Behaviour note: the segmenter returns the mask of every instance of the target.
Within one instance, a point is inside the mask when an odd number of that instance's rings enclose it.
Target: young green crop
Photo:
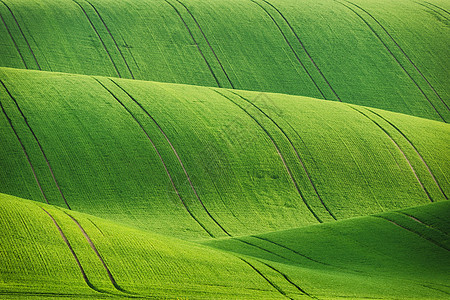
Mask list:
[[[61,1],[45,0],[38,3],[28,0],[3,0],[0,6],[0,46],[0,66],[117,77],[291,94],[340,101],[388,110],[448,122],[450,117],[449,110],[448,52],[449,34],[446,4],[407,1],[361,1],[308,0],[299,5],[297,1],[287,0],[267,1],[263,0],[201,1],[161,0],[155,1],[67,0]]]

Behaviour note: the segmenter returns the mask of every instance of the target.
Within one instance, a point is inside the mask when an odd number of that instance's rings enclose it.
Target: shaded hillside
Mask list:
[[[49,297],[56,296],[83,299],[163,297],[202,299],[240,298],[245,299],[281,299],[394,298],[446,299],[450,291],[447,283],[449,279],[448,254],[450,243],[448,236],[449,201],[390,213],[254,236],[217,240],[208,243],[217,249],[130,228],[89,215],[0,194],[0,224],[3,229],[0,234],[0,241],[2,245],[0,295],[10,298],[21,297]]]
[[[449,156],[450,127],[444,123],[334,102],[287,95],[259,93],[160,83],[8,69],[1,68],[2,137],[6,145],[1,151],[2,175],[1,192],[69,208],[167,234],[191,238],[243,234],[282,229],[370,214],[447,199],[449,193],[448,164],[442,164]]]
[[[290,0],[237,0],[217,1],[141,0],[137,1],[89,0],[39,0],[3,0],[0,4],[0,66],[72,73],[109,76],[178,83],[283,93],[348,102],[448,122],[450,118],[449,105],[449,28],[448,1],[379,1],[357,0],[353,1],[307,0],[301,2]]]

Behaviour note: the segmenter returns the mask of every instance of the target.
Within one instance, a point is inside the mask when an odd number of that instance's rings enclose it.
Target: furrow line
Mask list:
[[[415,1],[417,4],[422,6],[434,12],[448,21],[450,20],[449,18],[442,13],[442,11],[440,11],[434,8],[418,2],[416,1]],[[429,5],[433,5],[432,4],[425,1],[425,3],[428,3]]]
[[[449,234],[441,230],[430,225],[426,223],[425,223],[414,216],[404,212],[400,211],[401,212],[395,212],[395,213],[403,215],[408,217],[414,221],[432,230],[437,231],[447,236],[449,236]]]
[[[450,249],[449,249],[437,242],[432,239],[428,238],[427,237],[420,234],[419,233],[405,227],[385,217],[378,215],[374,215],[371,217],[379,218],[387,221],[407,231],[412,233],[429,242],[447,251],[450,251]]]
[[[338,3],[339,3],[347,8],[357,15],[369,28],[378,39],[383,45],[389,53],[391,56],[402,69],[409,78],[419,90],[424,97],[425,97],[428,102],[443,121],[443,122],[447,123],[443,117],[439,112],[419,85],[414,79],[411,75],[401,63],[386,44],[381,38],[379,35],[367,21],[357,12],[354,9],[338,0],[334,0]],[[345,1],[347,0],[342,0]]]
[[[57,228],[63,240],[64,241],[71,252],[82,274],[82,276],[87,285],[93,290],[97,292],[103,293],[107,293],[104,291],[102,291],[98,289],[90,282],[84,269],[82,266],[80,261],[74,250],[71,245],[63,231],[52,215],[46,210],[42,207],[40,207],[52,220],[54,224]]]
[[[179,0],[175,0],[183,6],[192,18],[193,19],[204,38],[220,66],[228,81],[233,89],[235,88],[233,84],[223,66],[215,51],[213,49],[210,43],[200,25],[194,16],[184,3],[183,3]]]
[[[438,291],[447,295],[450,295],[450,293],[440,289],[426,285],[421,285],[424,287],[434,290]]]
[[[90,246],[102,264],[107,273],[109,278],[115,289],[121,292],[128,294],[133,294],[129,292],[120,287],[106,264],[103,258],[94,244],[89,236],[81,225],[73,216],[62,210],[63,214],[64,213],[71,218],[78,227],[88,242]]]
[[[132,79],[135,79],[133,74],[124,56],[117,43],[110,30],[103,19],[100,14],[96,8],[90,1],[86,0],[85,0],[94,10],[103,24],[107,31],[113,41],[121,56],[131,75]]]
[[[79,6],[88,20],[92,28],[95,32],[100,41],[103,46],[104,49],[113,65],[119,77],[121,77],[120,73],[116,65],[113,60],[111,55],[107,49],[107,48],[99,33],[95,27],[91,20],[84,9],[81,4],[80,4],[75,0],[71,0]],[[1,1],[3,0],[0,0]]]
[[[105,85],[95,78],[92,78],[99,83],[105,90],[109,92],[120,105],[128,112],[144,133],[152,145],[157,154],[161,161],[172,186],[181,202],[188,213],[205,232],[212,237],[214,237],[210,231],[206,229],[206,228],[190,210],[176,187],[172,177],[169,172],[167,166],[164,161],[161,155],[153,141],[141,123],[137,119],[131,111],[124,105],[122,101],[111,92]],[[110,80],[114,83],[116,82]]]
[[[131,48],[126,42],[124,38],[120,33],[119,31],[119,34],[122,40],[130,55],[134,63],[139,71],[141,71],[141,70],[133,54],[132,53],[131,49],[129,48]]]
[[[307,176],[307,177],[315,192],[315,193],[323,206],[330,216],[335,220],[337,220],[337,219],[333,213],[328,208],[319,194],[317,189],[315,185],[312,180],[312,179],[303,162],[296,148],[291,140],[284,130],[266,113],[255,104],[250,101],[246,98],[232,91],[229,91],[239,97],[253,106],[266,116],[283,134],[287,140],[288,140],[298,159],[301,165]]]
[[[295,262],[288,258],[287,258],[276,253],[266,249],[262,247],[249,242],[241,239],[239,238],[235,238],[235,240],[239,241],[245,244],[250,246],[261,250],[270,254],[278,257],[284,259],[282,260],[287,260],[293,262]]]
[[[308,57],[327,84],[333,93],[337,98],[341,103],[342,101],[332,86],[323,73],[310,54],[307,50],[303,43],[287,19],[281,12],[280,10],[271,3],[265,0],[261,0],[264,2],[275,9],[284,20],[292,32],[303,49],[307,55]]]
[[[214,79],[215,80],[218,87],[222,87],[221,86],[218,80],[218,79],[215,74],[205,56],[201,50],[199,46],[187,24],[176,7],[167,0],[164,0],[165,2],[173,8],[183,23],[185,27],[188,31],[190,35],[198,50],[206,64],[207,64],[208,68]]]
[[[274,267],[260,260],[257,260],[261,263],[265,265],[279,274],[288,282],[293,286],[299,291],[305,295],[311,298],[317,299],[317,298],[312,296],[303,289],[300,287],[295,283],[285,274],[280,271]]]
[[[46,162],[54,182],[58,190],[68,209],[71,209],[62,191],[54,174],[53,170],[45,153],[42,146],[37,137],[35,133],[28,122],[28,121],[16,100],[7,88],[3,81],[1,79],[0,82],[3,86],[7,92],[9,96],[14,102],[16,106],[23,118],[26,124],[33,136]]]
[[[26,69],[28,69],[28,67],[24,59],[24,58],[21,53],[15,40],[12,35],[12,34],[9,29],[4,19],[0,13],[0,17],[11,39],[12,40],[15,47]]]
[[[284,33],[279,25],[270,13],[262,6],[254,0],[249,0],[259,6],[270,18],[276,26],[282,35],[286,43],[287,43],[295,57],[309,77],[323,98],[323,99],[327,99],[326,98],[324,94],[318,85],[314,80],[312,76],[309,72],[306,67],[300,59],[292,46]]]
[[[9,123],[11,128],[20,144],[24,154],[28,162],[40,191],[44,198],[47,204],[49,204],[49,202],[37,177],[37,175],[31,161],[29,156],[25,148],[23,143],[18,134],[12,123],[12,121],[7,114],[5,109],[0,100],[0,105],[3,112]]]
[[[33,51],[26,37],[25,36],[23,31],[16,18],[14,14],[8,5],[2,0],[0,0],[9,11],[11,14],[16,24],[28,47],[34,59],[39,70],[41,70],[41,68]]]
[[[447,104],[443,101],[442,97],[440,96],[432,85],[422,72],[421,72],[417,66],[411,59],[388,31],[375,17],[366,10],[358,5],[347,0],[343,0],[353,5],[363,11],[369,16],[378,24],[394,43],[397,47],[411,64],[414,68],[426,82],[431,89],[432,89],[434,93],[440,100],[449,111],[450,109]]]
[[[423,184],[419,178],[417,173],[409,160],[404,152],[400,147],[398,144],[386,130],[377,122],[364,113],[357,109],[352,106],[348,105],[348,106],[362,115],[373,123],[379,128],[388,136],[391,141],[402,154],[405,159],[407,162],[415,177],[419,183],[422,189],[425,193],[430,201],[434,203],[434,201],[428,191]]]
[[[321,262],[307,256],[298,252],[299,251],[294,250],[276,242],[269,240],[269,239],[258,236],[251,236],[254,238],[273,244],[282,248],[290,251],[297,255],[298,255],[311,261],[317,263],[327,266],[333,267],[335,266],[329,265],[331,264]]]
[[[428,165],[417,149],[408,137],[394,124],[382,116],[371,109],[367,108],[366,109],[379,117],[385,121],[389,124],[401,134],[412,147],[420,158],[423,163],[426,167],[433,180],[447,201],[449,199],[448,198],[432,172]]]
[[[289,168],[277,144],[271,135],[262,125],[259,121],[246,110],[230,98],[218,91],[214,89],[212,90],[214,91],[223,97],[231,102],[238,107],[243,111],[257,123],[260,128],[264,131],[271,141],[275,148],[291,180],[304,203],[305,205],[311,213],[316,219],[319,223],[323,223],[323,222],[312,209],[308,203],[307,202],[302,193]]]
[[[182,161],[178,153],[162,128],[159,124],[143,106],[129,93],[112,79],[109,79],[124,92],[129,96],[129,98],[133,100],[144,112],[155,124],[163,135],[170,146],[184,172],[189,183],[197,199],[207,214],[213,221],[226,235],[231,236],[224,228],[211,214],[203,202],[200,198]]]
[[[276,284],[271,281],[259,270],[249,262],[246,260],[238,256],[235,256],[238,258],[249,266],[261,277],[267,282],[276,290],[282,295],[286,297],[286,298],[293,299],[289,297],[288,297],[284,291],[279,288]]]
[[[450,12],[443,8],[432,3],[425,1],[424,2],[429,4],[430,5],[431,5],[444,12],[450,15]]]

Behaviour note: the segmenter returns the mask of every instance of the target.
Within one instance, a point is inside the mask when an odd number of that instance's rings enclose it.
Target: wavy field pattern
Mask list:
[[[289,0],[0,0],[0,299],[107,299],[111,298],[206,299],[447,299],[450,294],[450,223],[450,148],[449,1]]]

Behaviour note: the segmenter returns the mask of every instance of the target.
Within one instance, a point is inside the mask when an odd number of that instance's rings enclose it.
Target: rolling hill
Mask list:
[[[188,0],[0,0],[0,297],[8,299],[51,299],[60,297],[82,299],[126,298],[185,299],[446,299],[450,293],[449,272],[450,155],[449,22],[449,1],[289,0]]]

